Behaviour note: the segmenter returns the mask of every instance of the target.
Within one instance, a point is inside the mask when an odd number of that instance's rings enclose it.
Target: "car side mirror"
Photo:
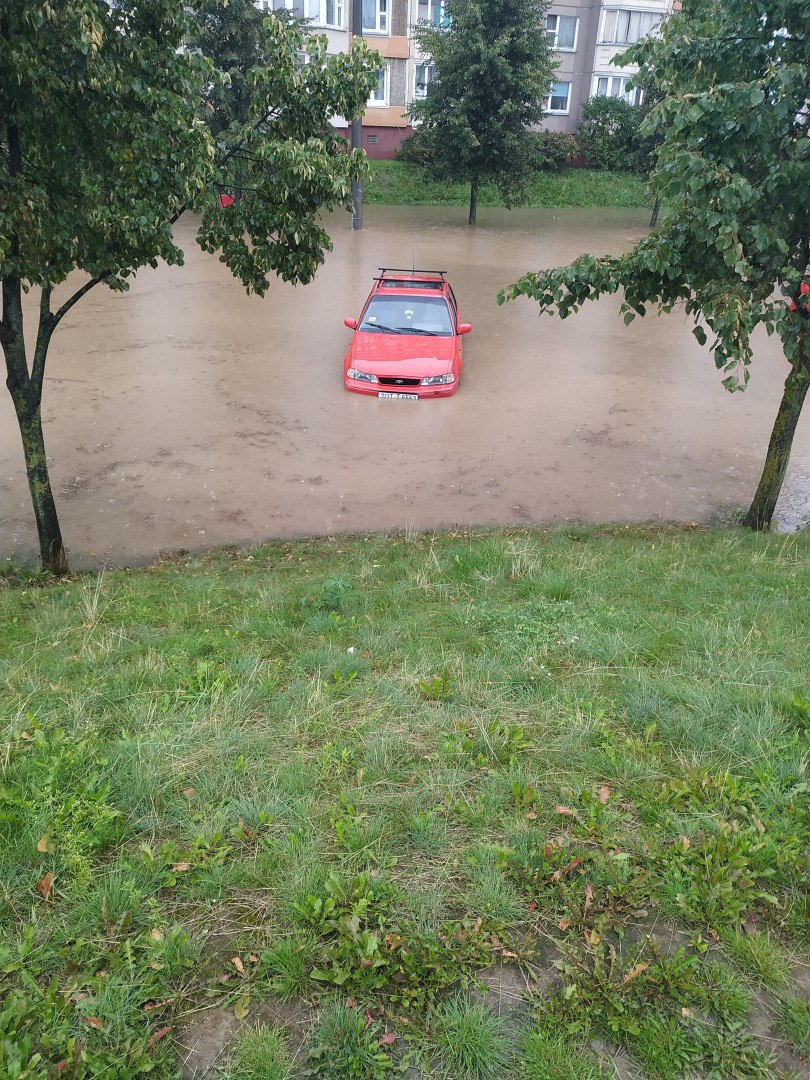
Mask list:
[[[350,329],[354,330],[357,326],[357,320],[353,318],[344,318],[344,325]]]
[[[465,323],[460,323],[457,329],[457,333],[460,335],[467,334],[471,332],[472,328],[471,324]]]

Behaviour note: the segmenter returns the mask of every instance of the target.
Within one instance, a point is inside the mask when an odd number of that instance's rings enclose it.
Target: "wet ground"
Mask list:
[[[218,261],[195,248],[192,220],[181,220],[178,235],[187,252],[186,267],[141,271],[128,295],[97,287],[65,319],[53,340],[44,397],[46,439],[61,522],[72,566],[149,562],[159,552],[311,534],[478,524],[577,521],[665,520],[707,522],[746,505],[754,492],[787,369],[776,341],[758,337],[751,384],[745,394],[727,394],[711,361],[680,314],[623,324],[615,297],[590,306],[568,321],[542,317],[528,300],[497,308],[496,291],[530,269],[567,262],[583,251],[618,254],[647,231],[645,211],[482,210],[477,230],[469,230],[463,208],[366,207],[364,231],[352,234],[343,215],[332,219],[335,249],[311,286],[295,288],[276,282],[266,298],[248,297]],[[464,339],[465,370],[459,390],[451,399],[417,402],[385,401],[348,394],[342,390],[342,357],[350,338],[342,317],[357,315],[378,265],[446,268],[473,334]],[[0,556],[32,557],[37,545],[10,398],[0,396]],[[778,513],[781,528],[793,528],[810,521],[810,416],[804,417],[796,436],[793,458]]]

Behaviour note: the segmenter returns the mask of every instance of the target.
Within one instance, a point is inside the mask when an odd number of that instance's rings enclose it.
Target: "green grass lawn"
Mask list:
[[[216,1016],[231,1036],[210,1076],[265,1080],[301,1074],[337,1079],[385,1077],[407,1060],[434,1077],[596,1080],[610,1052],[636,1062],[645,1077],[769,1078],[806,1075],[810,1019],[806,1006],[808,809],[810,534],[758,537],[745,532],[613,527],[299,541],[44,585],[8,571],[0,587],[0,1076],[32,1078],[178,1076],[181,1046]],[[490,974],[514,987],[495,1007],[474,988]]]
[[[556,172],[539,172],[528,188],[526,205],[530,207],[575,208],[641,208],[649,205],[643,180],[631,173],[572,168]],[[469,204],[469,184],[440,183],[428,180],[414,167],[397,161],[371,161],[372,177],[363,184],[364,200],[370,204],[465,206]],[[486,184],[479,189],[478,207],[502,206],[502,202],[494,186]]]

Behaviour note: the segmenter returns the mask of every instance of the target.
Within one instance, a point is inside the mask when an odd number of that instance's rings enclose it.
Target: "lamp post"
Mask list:
[[[351,219],[351,230],[362,230],[362,182],[359,178],[352,181],[352,199],[354,208]],[[362,0],[352,0],[352,25],[351,32],[352,40],[356,37],[362,37]],[[352,119],[351,128],[351,149],[362,149],[362,118]]]

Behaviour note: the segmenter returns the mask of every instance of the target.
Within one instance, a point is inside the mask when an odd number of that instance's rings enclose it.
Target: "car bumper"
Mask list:
[[[454,394],[458,386],[458,380],[450,384],[424,387],[420,386],[412,387],[382,386],[365,382],[344,378],[344,388],[348,391],[369,396],[377,397],[380,392],[416,394],[419,399],[426,398],[445,397]]]

